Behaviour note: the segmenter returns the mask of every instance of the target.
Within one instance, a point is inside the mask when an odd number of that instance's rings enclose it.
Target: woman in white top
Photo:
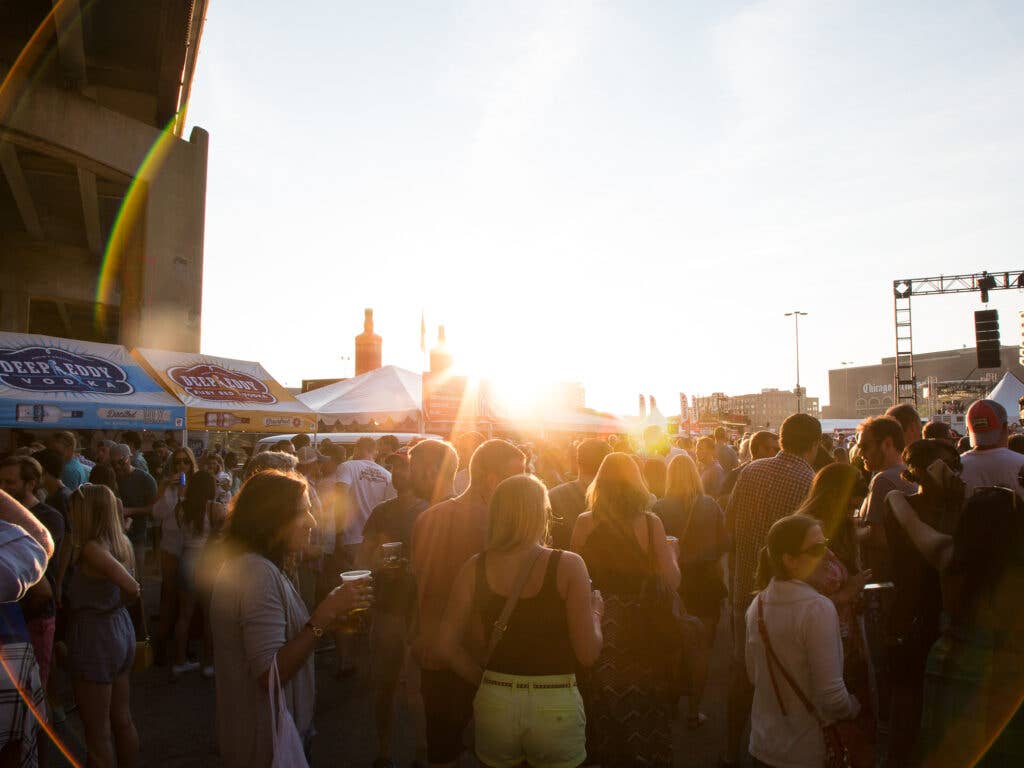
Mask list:
[[[751,722],[750,752],[757,761],[773,768],[819,768],[825,760],[825,745],[820,724],[856,717],[861,705],[846,689],[843,679],[843,652],[838,616],[834,604],[806,582],[824,555],[828,544],[816,519],[795,514],[781,519],[770,528],[758,573],[760,583],[771,579],[753,601],[746,615],[746,667],[754,688]],[[786,678],[787,673],[816,712],[809,712]],[[771,652],[766,651],[765,636]]]

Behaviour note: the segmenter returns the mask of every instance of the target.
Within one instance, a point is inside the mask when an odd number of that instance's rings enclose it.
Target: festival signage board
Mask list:
[[[478,424],[494,422],[496,417],[489,384],[485,381],[472,380],[464,376],[455,376],[446,372],[423,372],[422,384],[423,414],[426,423]]]
[[[62,429],[144,430],[182,430],[185,424],[185,408],[159,385],[123,346],[32,334],[0,332],[0,427]]]
[[[307,406],[297,400],[258,363],[199,354],[147,349],[135,349],[135,356],[167,390],[184,403],[187,409],[188,430],[263,433],[288,433],[315,431],[315,416]]]

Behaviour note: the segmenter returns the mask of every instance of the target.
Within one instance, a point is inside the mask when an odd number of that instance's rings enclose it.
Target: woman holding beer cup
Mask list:
[[[215,651],[218,738],[221,757],[226,766],[269,766],[273,758],[268,681],[271,665],[276,662],[284,698],[308,757],[311,744],[315,691],[313,651],[319,638],[355,610],[368,608],[372,601],[372,582],[368,579],[346,582],[333,590],[310,614],[286,572],[287,565],[307,547],[315,521],[311,513],[306,481],[300,476],[269,470],[249,477],[234,500],[225,529],[224,545],[228,555],[214,585],[210,614]]]

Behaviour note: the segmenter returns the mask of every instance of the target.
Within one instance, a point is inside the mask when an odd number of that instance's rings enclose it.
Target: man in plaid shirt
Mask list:
[[[806,497],[815,474],[810,463],[816,455],[821,434],[821,426],[818,420],[806,414],[794,414],[785,419],[780,430],[781,450],[776,456],[752,461],[740,473],[726,509],[726,525],[733,543],[730,565],[730,598],[733,614],[733,632],[734,650],[730,680],[726,752],[722,762],[726,765],[738,765],[741,738],[751,708],[752,690],[745,667],[746,611],[751,601],[758,559],[769,529],[777,520],[794,512]]]

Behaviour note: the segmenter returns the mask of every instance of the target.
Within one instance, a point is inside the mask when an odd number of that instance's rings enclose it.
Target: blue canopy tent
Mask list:
[[[185,406],[163,390],[123,346],[38,335],[0,332],[0,428],[183,430],[185,426]]]

